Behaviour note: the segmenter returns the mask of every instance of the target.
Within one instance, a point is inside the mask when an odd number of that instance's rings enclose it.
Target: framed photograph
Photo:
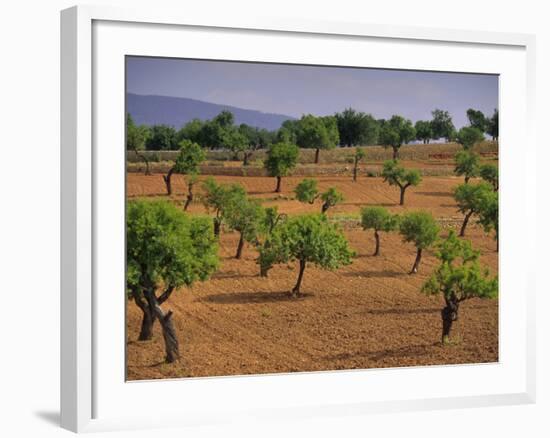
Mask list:
[[[77,6],[61,12],[62,219],[61,424],[70,431],[86,431],[208,424],[250,418],[266,420],[535,402],[533,264],[530,259],[536,234],[533,158],[534,36],[351,23],[263,20],[227,22],[155,10],[143,11]]]

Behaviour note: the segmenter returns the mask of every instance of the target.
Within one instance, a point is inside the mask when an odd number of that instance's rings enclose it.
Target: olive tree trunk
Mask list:
[[[163,175],[163,179],[165,183],[166,187],[167,193],[169,196],[172,194],[172,188],[171,179],[175,169],[172,166],[166,175]]]
[[[356,158],[354,162],[353,177],[353,182],[355,182],[357,181],[358,165],[358,161]]]
[[[242,233],[240,233],[240,237],[239,240],[236,254],[235,258],[237,259],[241,259],[242,257],[242,253],[244,245],[244,238]]]
[[[299,273],[297,281],[292,291],[292,295],[297,296],[301,293],[300,290],[304,272],[306,267],[306,261],[301,259],[299,262]]]
[[[400,188],[400,200],[399,205],[404,205],[405,199],[405,191],[407,187],[405,186],[401,187]]]
[[[415,274],[418,272],[418,268],[421,260],[422,254],[422,248],[418,248],[417,251],[417,255],[414,264],[410,273],[411,274]]]
[[[393,160],[397,160],[398,159],[399,151],[399,147],[392,147],[393,151]]]
[[[473,212],[471,209],[465,216],[461,228],[459,235],[460,237],[464,237],[465,235],[466,228],[470,218],[472,216]]]
[[[378,230],[375,229],[374,233],[375,239],[375,250],[373,256],[379,256],[380,252],[380,238]]]
[[[318,164],[319,162],[320,149],[318,148],[317,147],[315,154],[315,164]]]
[[[221,229],[221,224],[222,222],[221,218],[217,217],[214,217],[213,221],[214,229],[214,235],[217,237],[219,237]]]
[[[188,183],[188,192],[186,200],[184,207],[184,211],[186,211],[193,200],[194,196],[193,191],[193,185],[192,183]]]
[[[275,192],[278,193],[282,192],[281,191],[281,182],[282,178],[281,176],[277,176],[276,179],[277,180]]]
[[[171,310],[165,313],[159,304],[153,290],[145,290],[144,293],[149,306],[161,324],[162,332],[165,344],[165,349],[166,355],[165,359],[167,363],[172,363],[179,359],[179,345],[174,325],[172,319],[173,314]]]
[[[446,306],[441,310],[442,326],[442,339],[441,337],[442,344],[448,344],[450,335],[453,322],[458,319],[458,310],[459,304],[452,300],[446,300]]]

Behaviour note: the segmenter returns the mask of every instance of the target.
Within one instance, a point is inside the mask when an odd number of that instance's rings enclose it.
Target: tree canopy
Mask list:
[[[466,185],[470,179],[478,176],[480,171],[479,164],[479,157],[471,151],[467,150],[460,150],[455,156],[455,173],[459,176],[464,176]]]
[[[483,112],[471,108],[467,110],[467,117],[469,121],[470,126],[477,129],[483,133],[487,130],[488,121]]]
[[[376,120],[369,114],[357,111],[351,108],[347,108],[341,113],[335,114],[339,135],[341,145],[348,146],[369,145],[376,144],[378,140],[379,130],[379,126]]]
[[[494,164],[485,164],[480,167],[479,176],[485,181],[491,184],[496,192],[499,186],[499,173],[498,166]]]
[[[246,190],[239,184],[222,185],[217,183],[211,176],[203,184],[203,189],[204,193],[201,199],[203,204],[210,213],[211,211],[215,215],[213,220],[214,226],[214,235],[219,236],[223,222],[227,217],[229,213],[234,207],[234,205],[239,203],[246,198]]]
[[[431,125],[433,132],[433,138],[435,139],[444,138],[448,141],[452,140],[455,134],[455,128],[450,113],[447,111],[439,109],[432,110],[432,118]]]
[[[324,215],[318,214],[307,214],[287,218],[272,234],[270,240],[271,244],[268,250],[270,254],[276,255],[274,263],[286,263],[290,261],[298,261],[300,269],[297,282],[292,291],[295,296],[299,294],[304,272],[307,264],[311,263],[323,269],[333,270],[351,263],[354,253],[349,247],[346,238],[337,225],[330,223]]]
[[[457,203],[459,211],[465,215],[465,217],[460,231],[460,235],[462,238],[465,234],[466,227],[470,218],[474,214],[480,215],[479,214],[485,207],[485,205],[494,192],[489,184],[485,182],[481,182],[477,184],[461,184],[454,189],[454,197]]]
[[[421,141],[425,144],[428,144],[430,140],[435,136],[433,131],[431,121],[426,121],[420,120],[415,123],[416,139]]]
[[[464,149],[470,149],[476,144],[483,141],[484,137],[483,132],[478,129],[474,127],[462,127],[458,132],[456,136],[456,141],[464,147]]]

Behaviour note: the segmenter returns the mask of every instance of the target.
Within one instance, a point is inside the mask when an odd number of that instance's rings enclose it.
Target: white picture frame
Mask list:
[[[299,20],[260,19],[225,22],[202,16],[189,16],[179,11],[117,9],[108,7],[78,6],[61,12],[61,427],[77,432],[207,424],[245,418],[268,420],[276,417],[298,418],[322,415],[361,415],[365,413],[529,403],[535,401],[535,355],[534,266],[524,254],[533,254],[537,221],[520,205],[535,205],[535,173],[527,171],[527,157],[534,157],[535,143],[533,136],[535,38],[531,35]],[[110,152],[97,147],[105,139],[119,140],[125,113],[120,111],[120,55],[151,54],[163,48],[162,56],[180,56],[176,39],[195,31],[205,40],[190,55],[214,59],[282,60],[300,62],[299,52],[276,53],[274,41],[294,39],[292,44],[311,44],[312,54],[308,62],[326,63],[331,54],[325,47],[371,44],[375,67],[413,68],[415,64],[404,57],[385,58],[376,45],[385,44],[385,51],[429,51],[447,52],[450,46],[461,53],[457,58],[426,62],[424,69],[497,73],[503,75],[501,86],[501,148],[506,151],[501,160],[501,289],[501,360],[498,364],[341,372],[299,373],[292,375],[170,380],[153,382],[125,382],[119,365],[125,349],[119,342],[123,327],[118,327],[124,287],[119,251],[106,251],[102,240],[111,237],[115,248],[121,242],[124,216],[120,217],[121,172],[124,159],[124,145]],[[145,415],[117,409],[140,395],[177,397],[185,386],[185,395],[169,412],[163,410]],[[230,35],[237,42],[252,38],[262,40],[262,59],[252,47],[225,51],[225,56],[210,50],[207,41]],[[120,287],[121,301],[107,309],[101,294]],[[447,389],[438,384],[451,374],[459,381],[457,387]],[[516,185],[507,184],[507,170],[515,166]],[[419,389],[422,380],[434,379],[434,388]],[[298,392],[293,403],[284,396],[290,387]],[[514,226],[523,223],[523,238],[514,235]],[[316,54],[315,43],[321,38],[325,48]],[[334,62],[344,66],[345,49]],[[513,129],[505,122],[513,117],[518,120]],[[383,388],[388,395],[381,397],[375,387]],[[522,137],[521,150],[513,141]],[[242,401],[244,397],[254,398],[252,404]],[[114,84],[106,84],[113,71]],[[507,288],[514,289],[517,294],[506,294]],[[505,268],[515,263],[514,272]],[[218,401],[207,397],[216,394]],[[135,45],[129,50],[128,41]]]

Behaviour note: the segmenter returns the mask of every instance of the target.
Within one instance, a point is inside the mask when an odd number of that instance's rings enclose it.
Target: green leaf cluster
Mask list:
[[[378,231],[390,232],[396,229],[399,224],[399,216],[391,214],[386,208],[378,206],[366,207],[361,209],[361,225],[364,230],[371,229]]]
[[[433,245],[436,241],[438,237],[440,229],[432,214],[426,211],[414,211],[403,214],[399,222],[399,231],[402,236],[404,241],[412,243],[419,249],[424,249]]]
[[[412,186],[417,186],[422,180],[422,178],[419,171],[415,169],[406,169],[398,164],[398,160],[388,160],[383,163],[382,175],[384,179],[384,182],[388,182],[391,185],[395,185],[401,188]]]
[[[293,144],[284,142],[280,142],[272,145],[268,151],[266,160],[264,161],[264,165],[270,176],[286,176],[296,167],[299,154],[299,150],[297,146]]]

